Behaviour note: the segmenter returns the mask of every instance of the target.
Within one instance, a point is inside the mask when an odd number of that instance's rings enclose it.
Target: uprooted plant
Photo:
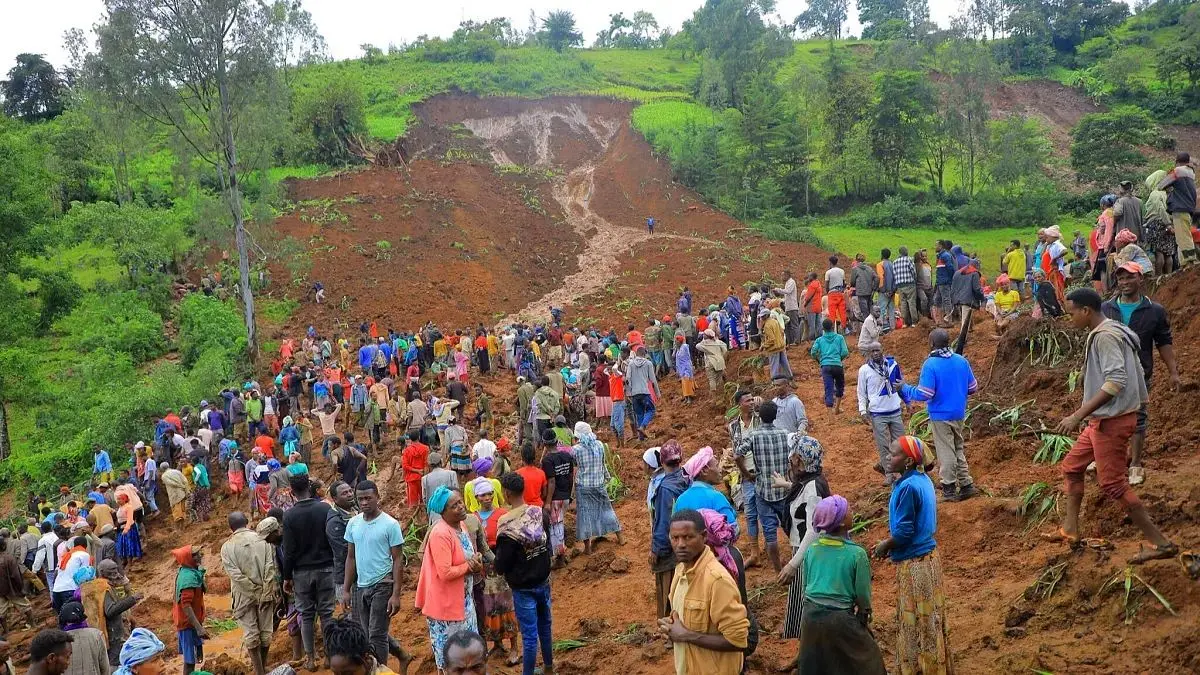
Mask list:
[[[1026,487],[1022,492],[1019,499],[1018,514],[1026,519],[1026,532],[1044,522],[1052,515],[1057,514],[1058,510],[1058,501],[1062,493],[1045,482],[1037,482]]]
[[[1044,600],[1052,596],[1065,576],[1069,560],[1056,563],[1052,560],[1041,572],[1035,580],[1023,591],[1023,597],[1027,600]]]
[[[1148,591],[1171,615],[1178,615],[1170,603],[1160,592],[1134,571],[1134,567],[1130,565],[1122,571],[1116,573],[1101,586],[1097,593],[1096,597],[1102,596],[1114,589],[1119,587],[1123,588],[1122,603],[1125,616],[1123,621],[1127,625],[1131,624],[1144,598],[1144,591]],[[1135,583],[1141,586],[1143,590],[1136,590]]]
[[[1031,365],[1055,367],[1079,355],[1084,347],[1085,335],[1078,331],[1073,331],[1060,328],[1052,324],[1047,324],[1027,338],[1029,361]]]

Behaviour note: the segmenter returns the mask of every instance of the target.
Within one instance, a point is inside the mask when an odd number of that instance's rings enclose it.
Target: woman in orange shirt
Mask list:
[[[427,502],[428,511],[440,514],[441,519],[434,523],[429,533],[420,570],[414,604],[426,618],[432,650],[439,673],[444,669],[443,652],[446,641],[451,635],[464,630],[478,633],[479,629],[473,596],[474,576],[483,571],[483,555],[476,552],[463,525],[467,513],[461,494],[440,485]]]

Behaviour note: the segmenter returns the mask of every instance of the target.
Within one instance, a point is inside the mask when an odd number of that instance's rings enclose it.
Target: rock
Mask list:
[[[1021,626],[1025,624],[1029,619],[1033,617],[1035,613],[1032,609],[1013,606],[1009,608],[1005,618],[1005,628],[1011,628]]]
[[[621,574],[628,572],[631,567],[631,562],[624,558],[617,557],[613,559],[608,568],[614,573]]]
[[[1005,629],[1005,636],[1012,638],[1021,638],[1025,637],[1026,633],[1026,628],[1018,626],[1016,627],[1010,627]]]

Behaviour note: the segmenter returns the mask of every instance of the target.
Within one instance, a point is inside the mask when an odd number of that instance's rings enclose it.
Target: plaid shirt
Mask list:
[[[892,262],[894,278],[896,286],[912,285],[916,283],[916,270],[914,260],[909,256],[901,256]]]
[[[757,474],[765,479],[758,483],[757,494],[767,501],[779,501],[786,498],[789,489],[776,487],[772,484],[771,476],[776,473],[786,476],[789,466],[788,456],[789,452],[788,432],[764,421],[760,426],[743,435],[735,450],[735,456],[753,455]]]
[[[576,475],[576,484],[580,487],[598,488],[606,485],[609,479],[609,475],[605,462],[605,452],[604,445],[597,440],[590,444],[580,443],[574,447],[574,454],[578,467]]]

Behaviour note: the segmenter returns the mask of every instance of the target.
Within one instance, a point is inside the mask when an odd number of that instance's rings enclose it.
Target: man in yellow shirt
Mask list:
[[[996,330],[998,334],[1003,332],[1007,327],[1019,314],[1017,308],[1023,299],[1018,291],[1011,289],[1009,275],[1002,274],[996,279],[997,287],[992,304]]]
[[[706,544],[706,528],[704,518],[698,511],[686,509],[676,512],[671,518],[669,534],[672,548],[678,561],[671,587],[671,616],[659,620],[659,629],[674,645],[675,675],[736,675],[741,672],[750,626],[747,608],[741,601],[738,585],[729,571]]]
[[[1003,257],[1003,271],[1008,275],[1015,290],[1019,296],[1024,297],[1024,283],[1027,267],[1026,255],[1019,240],[1014,239],[1006,249],[1006,253]]]

